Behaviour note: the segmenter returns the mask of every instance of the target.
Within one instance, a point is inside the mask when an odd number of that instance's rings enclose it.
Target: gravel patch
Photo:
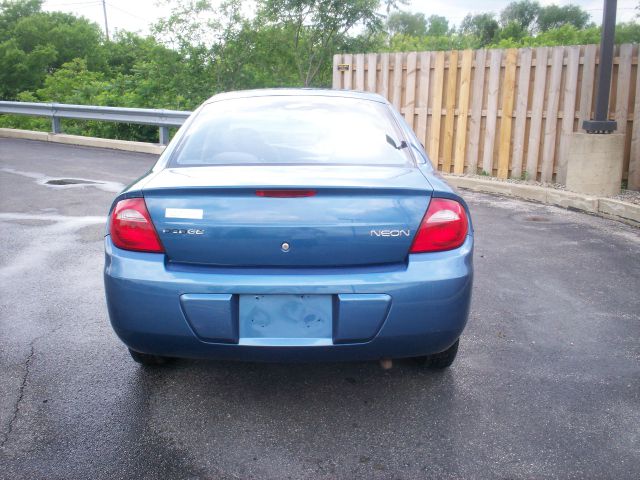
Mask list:
[[[559,190],[566,190],[566,186],[564,184],[556,183],[549,183],[537,181],[526,181],[512,178],[504,179],[482,175],[472,174],[460,175],[466,177],[498,182],[502,182],[527,185],[532,185]],[[638,205],[640,205],[640,191],[625,190],[623,189],[620,194],[612,196],[606,197],[612,199],[626,202]]]
[[[640,205],[640,191],[622,190],[620,194],[615,196],[609,197],[613,199],[631,203],[633,204]]]
[[[566,186],[564,184],[556,183],[549,183],[537,181],[529,180],[522,180],[510,178],[504,179],[489,176],[485,175],[471,174],[466,175],[459,175],[467,177],[499,182],[503,182],[516,184],[531,185],[549,188],[553,188],[559,190],[566,190]]]

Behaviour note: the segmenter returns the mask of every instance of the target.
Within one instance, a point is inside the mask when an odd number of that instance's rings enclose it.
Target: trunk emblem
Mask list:
[[[281,246],[282,251],[284,252],[288,252],[290,249],[290,244],[286,242],[283,242]]]
[[[172,229],[166,228],[161,231],[166,234],[189,235],[202,235],[206,232],[205,231],[204,229],[193,229],[195,228],[187,229]]]
[[[381,237],[399,237],[403,236],[410,237],[410,229],[396,229],[392,230],[387,229],[383,230],[370,230],[370,236]]]

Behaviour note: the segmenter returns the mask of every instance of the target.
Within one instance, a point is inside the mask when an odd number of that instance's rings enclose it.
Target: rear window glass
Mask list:
[[[372,101],[340,97],[269,96],[236,99],[214,102],[205,106],[191,124],[171,158],[170,165],[179,166],[270,164],[351,164],[374,165],[411,165],[412,161],[407,148],[403,148],[399,132],[386,105]]]

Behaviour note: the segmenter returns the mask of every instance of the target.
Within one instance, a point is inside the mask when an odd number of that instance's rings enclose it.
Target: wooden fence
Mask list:
[[[581,130],[582,120],[590,118],[595,104],[596,75],[598,68],[598,45],[498,50],[479,50],[369,54],[337,54],[333,60],[333,88],[376,92],[384,96],[400,111],[426,148],[435,166],[444,172],[463,173],[484,173],[502,178],[519,178],[564,183],[566,175],[565,134]],[[638,72],[638,44],[625,44],[616,47],[610,102],[610,117],[618,121],[618,132],[626,134],[624,173],[630,188],[640,189],[640,76]]]

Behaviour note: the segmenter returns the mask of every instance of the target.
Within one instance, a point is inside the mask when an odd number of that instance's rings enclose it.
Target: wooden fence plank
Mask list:
[[[510,155],[513,107],[515,91],[516,68],[517,60],[517,49],[508,49],[505,58],[505,73],[503,85],[502,108],[501,124],[500,128],[499,143],[498,165],[497,174],[498,178],[506,179],[508,175],[510,159]]]
[[[563,104],[562,108],[563,114],[562,120],[560,144],[556,162],[557,168],[556,183],[565,183],[566,179],[567,165],[567,154],[566,149],[569,136],[574,130],[576,107],[577,86],[580,56],[580,46],[567,47],[567,63],[564,88],[563,93]]]
[[[430,70],[430,62],[431,56],[430,52],[421,52],[419,57],[420,61],[419,80],[417,99],[417,104],[419,108],[417,127],[416,134],[423,146],[427,144],[427,126],[429,90]]]
[[[542,157],[541,176],[541,181],[548,182],[552,180],[555,150],[556,148],[557,122],[563,63],[564,47],[554,47],[552,53],[552,61],[547,98],[545,127]]]
[[[596,45],[586,45],[583,57],[583,65],[581,85],[580,104],[580,117],[578,131],[582,129],[582,121],[591,119],[592,105],[594,92],[595,78],[596,55],[597,47]]]
[[[447,173],[450,173],[452,163],[454,132],[454,127],[456,100],[457,82],[458,56],[458,51],[451,51],[449,57],[449,63],[446,93],[446,110],[444,128],[443,163],[442,170]]]
[[[393,93],[392,102],[395,108],[399,111],[401,111],[402,82],[403,64],[403,53],[396,53],[394,57],[395,59],[393,70]]]
[[[367,55],[367,79],[366,90],[370,92],[376,92],[377,74],[377,53],[371,53]]]
[[[410,52],[407,56],[407,77],[405,95],[404,109],[405,113],[404,114],[405,120],[409,126],[413,129],[414,127],[415,103],[417,64],[417,52]]]
[[[527,153],[526,168],[526,178],[536,180],[537,176],[542,120],[544,104],[546,77],[548,53],[548,47],[540,47],[535,50],[536,61],[532,105],[532,114]]]
[[[616,95],[615,119],[617,122],[617,133],[624,133],[626,132],[629,109],[629,100],[631,84],[631,74],[633,45],[631,44],[625,44],[620,46],[619,61]]]
[[[530,78],[532,55],[532,50],[528,48],[519,50],[520,64],[520,68],[517,85],[518,93],[516,103],[516,109],[513,139],[513,150],[511,163],[512,167],[511,177],[516,178],[520,178],[522,174],[522,166],[525,143],[525,137]]]
[[[343,88],[347,90],[352,89],[352,81],[353,59],[352,54],[345,54],[343,57],[343,62],[349,66],[349,70],[343,72]]]
[[[381,81],[379,85],[378,93],[386,98],[389,98],[389,53],[383,53],[380,55],[381,73]]]
[[[342,54],[337,54],[333,56],[332,87],[334,89],[342,89],[342,73],[338,70],[338,66],[342,61]]]
[[[355,68],[356,70],[355,74],[356,78],[356,90],[363,91],[365,90],[365,58],[364,54],[356,54],[356,64]]]
[[[459,110],[456,127],[456,134],[454,160],[454,173],[460,174],[464,173],[465,151],[467,140],[467,128],[469,109],[469,99],[471,83],[471,71],[473,59],[473,50],[465,50],[462,55],[460,79]]]
[[[497,120],[499,93],[499,84],[501,69],[502,50],[490,50],[490,62],[487,105],[487,109],[485,133],[485,140],[483,152],[482,163],[483,171],[492,176],[496,124]]]
[[[333,57],[332,85],[336,88],[376,91],[392,101],[403,113],[421,141],[426,144],[432,162],[446,171],[475,173],[479,168],[503,178],[509,175],[517,179],[525,171],[528,178],[535,179],[540,171],[542,180],[564,182],[566,169],[566,137],[576,129],[581,130],[581,121],[591,118],[597,65],[597,46],[520,49],[515,54],[510,50],[401,53],[338,54]],[[626,143],[623,174],[633,188],[640,188],[640,126],[638,100],[638,45],[617,46],[614,56],[612,111],[618,123],[618,131],[626,134]],[[350,65],[350,70],[338,69],[340,64]]]
[[[634,114],[633,118],[630,157],[628,180],[628,188],[631,190],[640,190],[640,68],[636,68],[635,100],[634,105]]]
[[[468,172],[472,174],[476,173],[477,169],[480,140],[484,86],[486,56],[487,50],[477,50],[475,53],[475,58],[474,77],[472,91],[472,103],[471,110],[468,142],[467,157]]]
[[[435,66],[433,88],[433,95],[432,114],[430,134],[430,139],[428,153],[434,166],[437,168],[439,161],[440,139],[441,116],[443,93],[444,72],[445,56],[445,52],[439,50],[435,55]]]

